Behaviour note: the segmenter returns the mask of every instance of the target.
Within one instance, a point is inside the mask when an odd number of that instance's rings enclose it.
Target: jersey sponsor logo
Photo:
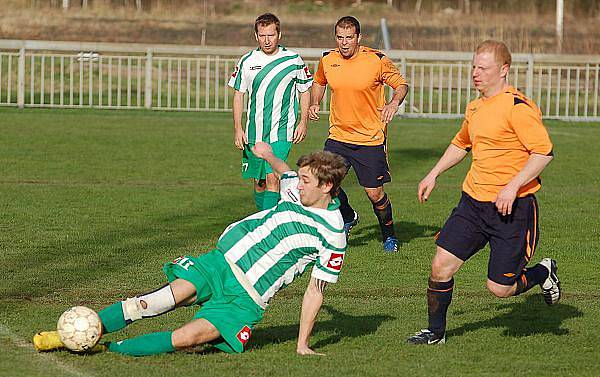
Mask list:
[[[237,75],[239,71],[239,66],[236,66],[234,71],[231,76],[233,78],[235,78]]]
[[[258,70],[262,69],[262,66],[258,65],[254,66],[249,67],[249,70]]]
[[[309,68],[307,66],[303,66],[305,67],[303,68],[306,76],[307,78],[311,78],[312,77],[312,73],[311,75]]]
[[[245,346],[249,339],[250,339],[251,334],[251,330],[246,324],[237,334],[237,339]]]
[[[329,66],[334,67],[339,67],[342,65],[338,64],[332,64]]]
[[[327,267],[332,269],[335,270],[340,271],[343,263],[343,259],[344,255],[342,254],[336,253],[332,253],[327,264]]]

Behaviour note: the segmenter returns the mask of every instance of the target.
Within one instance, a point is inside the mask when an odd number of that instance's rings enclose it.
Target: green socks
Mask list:
[[[278,192],[266,191],[260,192],[254,191],[254,196],[256,208],[260,211],[272,208],[276,206],[280,198],[280,194]]]
[[[263,208],[261,209],[268,209],[272,208],[276,206],[280,199],[280,195],[279,192],[265,191],[264,193]]]
[[[124,318],[122,306],[122,302],[119,301],[99,311],[98,314],[102,322],[104,328],[103,331],[105,333],[109,333],[117,331],[122,329],[128,325],[127,321]]]
[[[254,196],[255,204],[257,208],[259,211],[263,210],[263,205],[265,192],[260,192],[254,191]]]
[[[168,331],[166,332],[160,332],[152,333],[129,339],[117,342],[111,342],[107,344],[109,351],[132,356],[146,356],[176,351],[171,342],[172,331]]]

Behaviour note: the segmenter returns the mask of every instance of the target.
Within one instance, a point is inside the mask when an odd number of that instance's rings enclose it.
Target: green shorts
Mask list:
[[[264,160],[257,157],[252,153],[251,148],[254,144],[244,145],[242,157],[242,177],[245,179],[253,178],[258,180],[265,179],[267,174],[272,173],[272,167]],[[283,161],[287,161],[292,143],[285,141],[279,141],[270,144],[273,149],[274,155]]]
[[[196,258],[190,256],[182,257],[164,265],[163,270],[170,282],[178,278],[191,282],[197,289],[197,301],[193,304],[202,305],[193,318],[203,318],[213,324],[221,334],[221,338],[214,341],[212,345],[227,353],[241,353],[249,339],[253,328],[262,318],[264,310],[256,304],[237,280],[221,252],[217,249]]]

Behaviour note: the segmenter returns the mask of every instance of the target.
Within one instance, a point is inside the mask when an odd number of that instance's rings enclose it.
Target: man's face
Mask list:
[[[358,33],[357,35],[354,26],[347,28],[336,27],[336,42],[340,52],[343,58],[348,59],[354,56],[358,51],[361,37]]]
[[[281,34],[277,32],[277,28],[275,24],[272,24],[265,26],[259,24],[257,27],[257,31],[255,34],[256,40],[258,41],[260,49],[267,55],[271,55],[277,51],[279,41],[281,37]]]
[[[503,65],[497,61],[493,53],[484,51],[475,55],[473,59],[473,68],[472,75],[475,88],[485,96],[492,90],[496,88],[501,87],[508,72],[509,67],[505,64]]]
[[[310,170],[309,166],[305,166],[300,168],[298,172],[299,178],[298,189],[300,193],[300,199],[303,206],[311,207],[328,196],[330,188],[326,185],[319,186],[318,180]]]

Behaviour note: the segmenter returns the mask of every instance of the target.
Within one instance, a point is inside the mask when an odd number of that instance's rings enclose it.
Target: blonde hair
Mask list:
[[[506,44],[500,41],[492,40],[486,40],[477,46],[474,54],[478,54],[484,52],[489,52],[493,53],[496,61],[502,65],[507,64],[510,68],[512,61],[511,54]]]

